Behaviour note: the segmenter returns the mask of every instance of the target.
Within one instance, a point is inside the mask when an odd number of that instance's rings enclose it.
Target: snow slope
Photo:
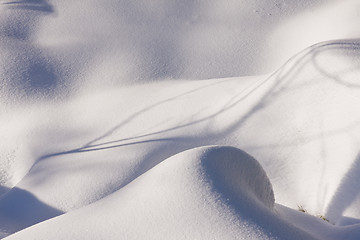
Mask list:
[[[202,147],[183,152],[169,158],[112,195],[89,206],[39,225],[24,233],[23,238],[46,239],[50,238],[59,239],[67,238],[76,239],[84,239],[83,233],[96,239],[108,239],[118,235],[123,238],[150,239],[163,239],[167,238],[180,239],[221,239],[250,238],[275,239],[279,236],[296,239],[303,239],[308,237],[278,218],[273,211],[274,197],[270,183],[265,173],[257,162],[247,154],[235,148],[225,147]],[[17,237],[22,238],[20,233]],[[273,222],[274,217],[277,221]]]
[[[9,239],[145,239],[358,239],[360,235],[359,152],[359,103],[360,47],[358,21],[359,1],[226,1],[189,1],[108,1],[100,4],[96,1],[25,1],[0,1],[0,132],[3,138],[0,143],[0,236]],[[308,213],[301,213],[297,208],[304,208]]]

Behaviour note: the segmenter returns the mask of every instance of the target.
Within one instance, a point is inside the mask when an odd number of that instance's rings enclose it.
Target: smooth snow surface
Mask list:
[[[164,1],[123,1],[119,0],[93,1],[0,0],[0,165],[0,238],[13,239],[277,239],[360,240],[360,130],[360,39],[360,1],[318,0]]]
[[[251,239],[274,239],[278,237],[298,239],[311,238],[278,217],[274,211],[274,197],[271,185],[264,171],[256,160],[240,150],[230,147],[201,147],[177,154],[165,160],[123,188],[96,203],[36,226],[18,234],[17,238],[30,239],[83,239],[85,234],[95,239],[110,239],[117,235],[123,238],[152,239],[164,239],[169,237],[175,239],[234,239],[238,238]]]

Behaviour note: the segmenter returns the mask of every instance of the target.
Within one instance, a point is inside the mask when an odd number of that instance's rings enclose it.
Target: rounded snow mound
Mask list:
[[[209,147],[202,147],[189,150],[179,154],[175,158],[181,158],[187,161],[199,162],[201,166],[200,170],[206,173],[207,179],[212,181],[214,186],[217,190],[222,192],[226,195],[230,196],[237,200],[254,200],[269,208],[273,208],[274,204],[274,193],[270,182],[265,172],[257,160],[242,150],[233,147],[223,146],[213,146]]]
[[[248,154],[234,147],[207,146],[188,150],[172,156],[145,173],[124,187],[105,198],[87,206],[33,226],[10,236],[8,239],[164,239],[170,237],[174,239],[288,239],[312,239],[309,235],[284,221],[272,210],[274,203],[274,196],[270,182],[260,164]]]

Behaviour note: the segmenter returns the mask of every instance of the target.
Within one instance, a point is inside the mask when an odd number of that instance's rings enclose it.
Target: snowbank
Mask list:
[[[265,173],[258,162],[243,151],[230,147],[201,147],[180,153],[166,160],[144,174],[125,187],[96,203],[81,209],[46,222],[14,235],[7,239],[61,239],[65,238],[78,239],[90,238],[95,239],[166,239],[170,237],[176,239],[233,239],[237,238],[250,239],[311,239],[311,237],[283,221],[273,211],[274,197],[271,185]]]
[[[97,1],[0,1],[0,179],[0,237],[27,238],[95,238],[170,238],[230,239],[236,236],[253,239],[358,239],[360,235],[359,153],[360,135],[358,107],[360,103],[359,93],[360,55],[358,1],[259,1],[141,1],[133,2],[110,0],[101,4]],[[202,147],[211,145],[236,147]],[[299,208],[305,209],[307,214],[299,212]]]

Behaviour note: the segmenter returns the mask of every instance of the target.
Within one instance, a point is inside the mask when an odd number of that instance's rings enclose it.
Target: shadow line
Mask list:
[[[334,222],[338,224],[342,225],[341,221],[344,213],[351,205],[355,200],[360,198],[360,191],[359,187],[360,179],[360,152],[353,163],[350,167],[348,171],[344,176],[333,197],[326,210],[327,217]],[[357,219],[359,223],[360,219]],[[352,221],[354,222],[354,218]]]
[[[54,11],[54,9],[52,5],[50,4],[45,0],[20,0],[16,1],[10,1],[2,3],[5,5],[8,5],[9,8],[15,9],[19,9],[37,11],[47,13],[53,13]]]

